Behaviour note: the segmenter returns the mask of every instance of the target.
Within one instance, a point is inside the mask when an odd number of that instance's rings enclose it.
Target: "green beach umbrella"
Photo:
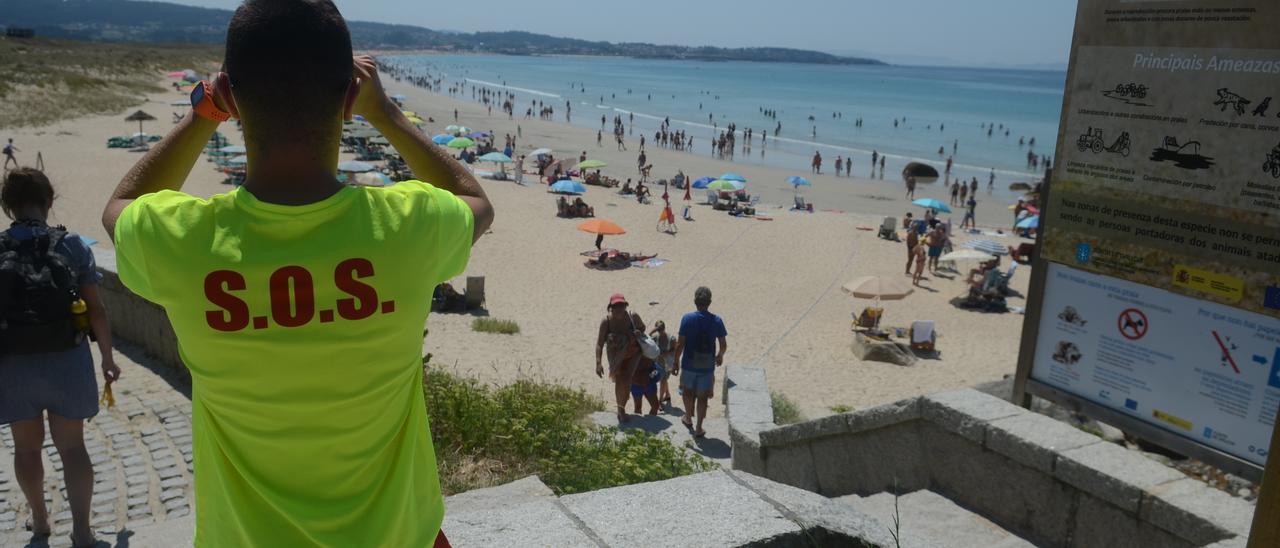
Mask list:
[[[447,144],[448,148],[464,149],[474,145],[475,144],[473,140],[468,138],[463,137],[459,137],[451,140]]]
[[[593,169],[597,169],[602,168],[607,166],[606,162],[599,160],[590,159],[579,163],[576,167],[579,170]]]
[[[745,188],[744,184],[740,182],[732,180],[719,179],[708,184],[706,188],[721,191],[728,191],[732,192],[741,190]]]
[[[479,157],[478,160],[483,161],[499,163],[510,163],[514,160],[500,152],[491,152]]]

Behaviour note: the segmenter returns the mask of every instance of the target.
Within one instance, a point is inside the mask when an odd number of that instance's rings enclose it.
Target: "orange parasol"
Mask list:
[[[602,219],[591,219],[580,224],[576,227],[582,231],[602,235],[616,235],[625,234],[625,230],[618,225],[610,221]]]

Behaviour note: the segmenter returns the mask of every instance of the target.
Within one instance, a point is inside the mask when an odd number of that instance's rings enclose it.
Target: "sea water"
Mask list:
[[[831,173],[835,156],[853,156],[855,177],[871,175],[870,153],[888,154],[885,179],[899,185],[901,168],[908,161],[927,162],[943,172],[947,158],[953,158],[953,176],[967,180],[976,176],[984,188],[993,169],[998,192],[1005,195],[1009,183],[1040,180],[1042,172],[1027,165],[1028,151],[1051,157],[1056,138],[1065,81],[1065,72],[996,69],[658,60],[611,57],[467,55],[406,55],[382,57],[385,61],[442,82],[442,87],[465,84],[458,98],[472,100],[471,85],[516,94],[516,118],[521,119],[534,100],[554,108],[556,121],[564,122],[567,102],[573,125],[599,130],[603,114],[605,146],[612,146],[612,119],[619,114],[632,132],[626,138],[632,151],[642,133],[649,142],[664,119],[670,119],[671,131],[683,131],[694,138],[694,154],[711,155],[711,138],[733,122],[740,133],[733,161],[771,165],[807,173],[815,150],[823,155],[824,173]],[[750,151],[743,151],[745,129],[755,129]],[[767,146],[760,147],[760,133],[768,130]],[[776,118],[767,117],[761,109],[777,111]],[[429,113],[439,119],[448,118],[442,113]]]

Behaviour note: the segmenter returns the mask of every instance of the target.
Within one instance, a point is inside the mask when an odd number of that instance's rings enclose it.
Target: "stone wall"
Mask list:
[[[974,390],[944,392],[786,426],[774,426],[767,382],[762,369],[729,365],[726,369],[724,390],[735,468],[830,497],[855,494],[864,496],[892,490],[902,493],[923,489],[936,491],[1038,544],[1050,546],[1244,546],[1254,507],[1161,464],[1063,423]]]
[[[117,273],[116,257],[114,251],[94,248],[94,257],[103,278],[99,285],[100,293],[110,321],[113,337],[133,343],[164,364],[180,369],[184,367],[179,352],[176,337],[164,309],[138,296],[121,283]]]

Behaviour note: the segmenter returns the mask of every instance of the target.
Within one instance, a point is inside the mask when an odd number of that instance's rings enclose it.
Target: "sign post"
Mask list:
[[[1275,434],[1280,403],[1280,32],[1280,3],[1270,0],[1149,2],[1129,0],[1079,0],[1052,180],[1040,195],[1042,215],[1013,398],[1026,407],[1034,394],[1112,424],[1145,439],[1255,481],[1262,479],[1270,452],[1280,450]],[[1253,542],[1280,546],[1280,465],[1266,471]]]

